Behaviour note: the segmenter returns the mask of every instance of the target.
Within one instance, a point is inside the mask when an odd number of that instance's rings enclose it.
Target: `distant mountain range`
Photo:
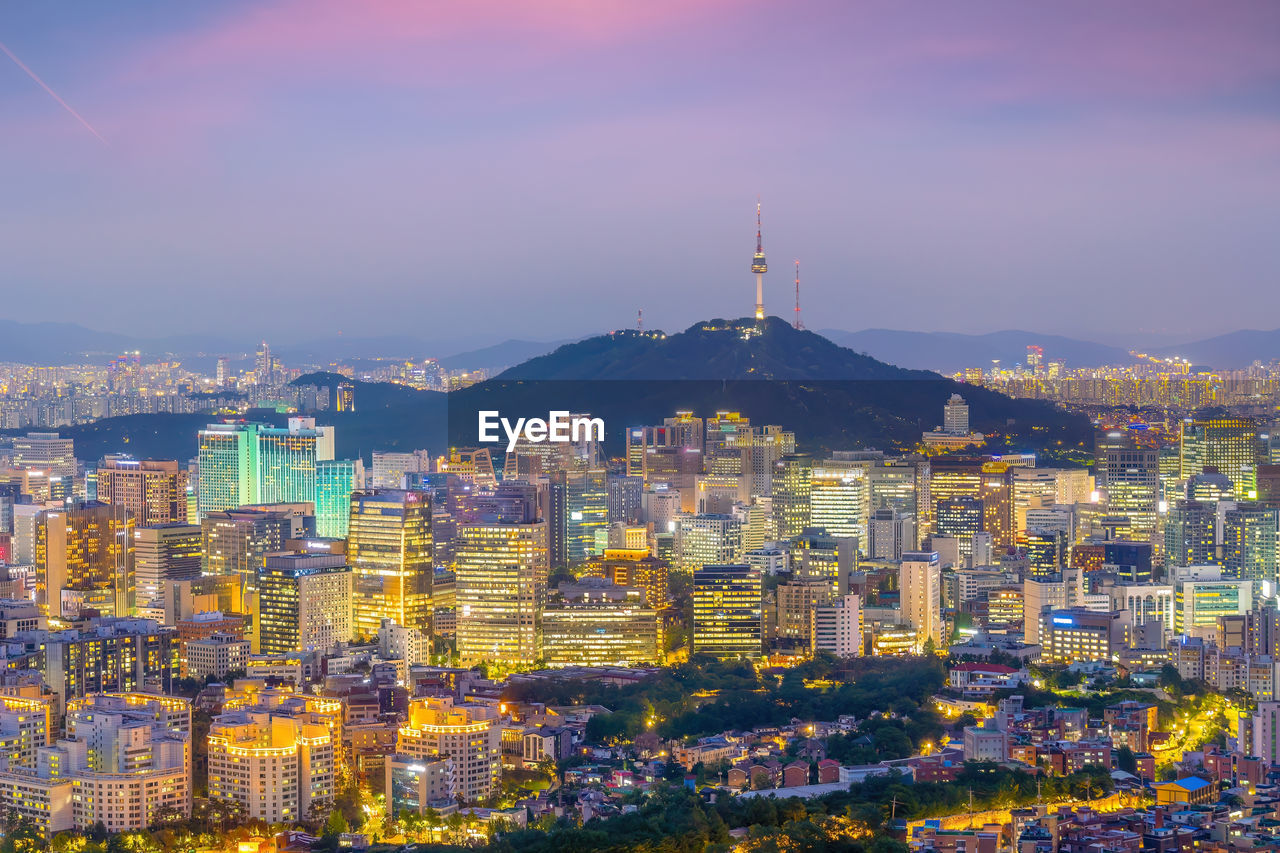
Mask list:
[[[1136,360],[1123,347],[1018,329],[982,334],[869,329],[854,331],[823,329],[819,333],[839,345],[887,363],[911,369],[933,370],[949,374],[969,366],[989,368],[994,359],[1008,366],[1025,361],[1027,345],[1043,346],[1046,361],[1062,360],[1070,367],[1129,364]],[[213,335],[177,335],[150,337],[99,331],[68,323],[22,323],[0,319],[0,361],[53,365],[83,362],[99,363],[127,351],[141,351],[144,356],[180,358],[197,369],[211,368],[213,357],[252,355],[259,343],[256,339]],[[445,369],[503,369],[549,353],[568,341],[544,342],[516,339],[478,347],[461,337],[454,339],[409,335],[362,337],[332,335],[300,342],[270,342],[285,364],[314,364],[382,358],[439,358]],[[1223,369],[1244,367],[1256,361],[1269,362],[1280,358],[1280,331],[1243,330],[1195,341],[1146,347],[1151,355],[1184,357],[1196,364]]]
[[[495,410],[508,417],[545,417],[550,409],[586,413],[605,419],[607,451],[620,455],[627,426],[654,423],[683,409],[708,417],[721,410],[738,411],[756,423],[777,423],[796,432],[802,449],[814,451],[860,447],[909,448],[941,420],[943,404],[952,393],[961,393],[970,404],[974,428],[1000,436],[997,447],[1019,450],[1080,447],[1091,438],[1089,421],[1041,401],[1015,400],[985,388],[959,384],[931,372],[898,368],[839,346],[819,334],[795,330],[778,318],[758,323],[750,319],[706,321],[677,334],[618,332],[560,346],[552,353],[530,359],[485,382],[446,395],[382,383],[355,383],[355,412],[324,412],[323,419],[335,426],[339,457],[369,456],[373,449],[427,449],[440,454],[450,446],[475,446],[478,410]],[[195,454],[195,434],[204,417],[152,415],[110,419],[62,431],[77,441],[77,455],[90,460],[111,452],[185,459]],[[334,386],[344,378],[329,372],[302,376],[297,382]],[[278,422],[285,416],[256,411],[248,417]]]
[[[1082,340],[1018,330],[1008,330],[979,335],[936,332],[919,332],[882,329],[869,329],[857,332],[825,329],[819,333],[845,347],[903,367],[935,370],[950,374],[970,366],[990,369],[996,359],[1005,367],[1026,363],[1028,345],[1037,345],[1043,348],[1045,361],[1062,360],[1070,367],[1130,364],[1136,360],[1122,348]]]

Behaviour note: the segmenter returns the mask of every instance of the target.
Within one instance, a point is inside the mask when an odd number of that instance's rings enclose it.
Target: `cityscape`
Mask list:
[[[221,8],[91,7],[0,10],[0,106],[12,107],[0,170],[9,185],[0,296],[0,853],[553,853],[1238,853],[1280,850],[1280,332],[1250,329],[1276,313],[1277,125],[1280,13],[1262,1],[1220,11],[1184,4],[1087,12],[983,0],[970,18],[926,0],[912,13],[868,3],[541,3],[233,3]],[[830,212],[863,179],[884,219]],[[726,113],[795,104],[795,127]],[[911,244],[877,229],[910,227],[896,206],[922,204]],[[785,60],[742,41],[746,34],[802,48]],[[1030,209],[1022,180],[1043,181],[1044,208]],[[1172,136],[1169,148],[1138,156],[1131,147]],[[1103,271],[1064,259],[1087,246]],[[1098,193],[1097,223],[1074,205]]]

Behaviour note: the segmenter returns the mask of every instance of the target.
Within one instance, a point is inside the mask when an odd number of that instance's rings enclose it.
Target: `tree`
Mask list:
[[[326,822],[323,834],[327,836],[337,836],[346,833],[350,831],[350,825],[340,809],[335,808],[330,812]]]

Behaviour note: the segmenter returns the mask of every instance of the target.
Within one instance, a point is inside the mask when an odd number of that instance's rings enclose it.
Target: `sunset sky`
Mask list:
[[[60,320],[145,335],[200,331],[298,340],[326,334],[408,334],[489,343],[507,337],[550,339],[633,325],[640,307],[649,326],[677,329],[707,317],[748,315],[755,299],[750,266],[757,195],[763,198],[767,309],[790,316],[792,259],[801,258],[806,321],[810,328],[893,328],[980,332],[1012,327],[1122,342],[1128,331],[1194,337],[1280,322],[1280,2],[1251,2],[761,2],[705,0],[467,2],[26,2],[0,5],[0,42],[50,90],[0,53],[0,317],[24,321]]]

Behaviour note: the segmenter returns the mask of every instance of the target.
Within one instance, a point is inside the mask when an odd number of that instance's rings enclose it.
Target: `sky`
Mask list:
[[[68,322],[140,335],[223,333],[280,340],[404,334],[486,344],[509,337],[550,340],[636,325],[677,330],[701,319],[750,314],[756,198],[763,203],[767,309],[791,316],[793,259],[801,259],[803,314],[808,328],[890,328],[974,332],[1013,328],[1115,341],[1130,333],[1193,339],[1241,328],[1280,327],[1280,2],[1147,0],[1102,4],[976,0],[796,0],[539,0],[219,2],[24,0],[0,6],[0,170],[0,318]]]

